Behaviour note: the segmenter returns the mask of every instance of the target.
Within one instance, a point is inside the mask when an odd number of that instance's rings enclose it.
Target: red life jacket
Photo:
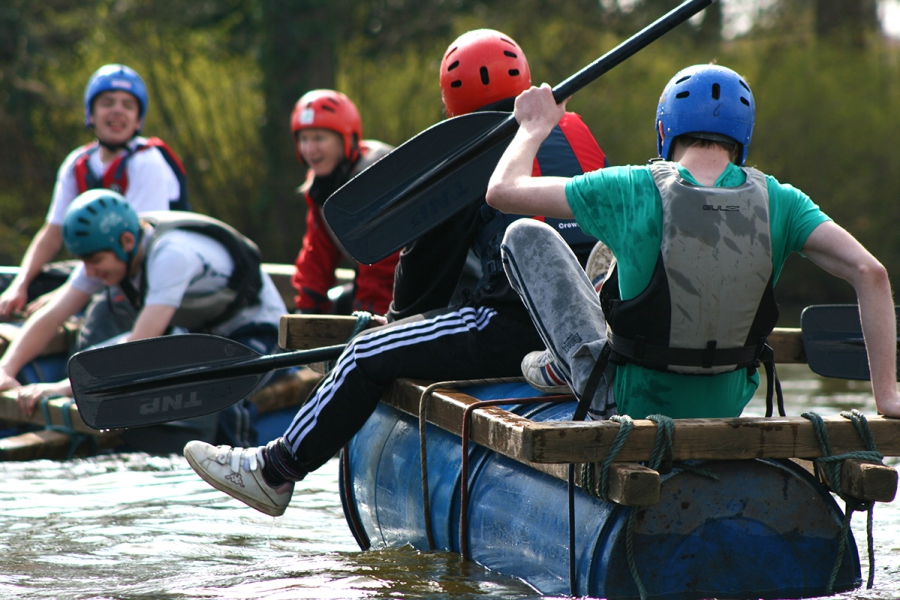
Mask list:
[[[177,198],[170,200],[170,210],[190,211],[186,178],[186,172],[182,163],[176,154],[159,137],[152,137],[132,149],[127,147],[125,153],[117,157],[108,165],[101,177],[91,170],[89,163],[90,157],[101,147],[97,141],[91,143],[84,146],[80,155],[75,159],[74,172],[79,194],[91,189],[106,188],[125,195],[128,188],[127,165],[129,160],[136,153],[151,148],[158,148],[178,180],[180,190]]]

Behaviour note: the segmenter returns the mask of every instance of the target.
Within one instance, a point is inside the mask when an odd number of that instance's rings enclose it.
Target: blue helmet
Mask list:
[[[678,136],[688,134],[696,137],[720,141],[737,142],[740,148],[738,164],[744,164],[755,121],[755,104],[751,90],[743,78],[730,69],[716,65],[695,65],[678,72],[665,87],[659,101],[656,117],[658,155],[666,160],[670,159],[672,141]],[[659,134],[658,125],[661,121],[665,134],[665,140]]]
[[[90,118],[93,101],[100,93],[112,90],[119,90],[128,92],[136,98],[139,104],[139,118],[143,119],[147,111],[148,101],[147,89],[144,82],[138,73],[129,67],[121,64],[109,64],[101,67],[92,75],[85,89],[84,95],[85,125],[89,128],[91,127]]]
[[[68,251],[75,256],[86,256],[100,251],[109,250],[114,252],[120,260],[130,263],[137,246],[130,252],[126,252],[121,244],[121,235],[125,232],[131,232],[139,241],[141,228],[138,215],[121,194],[107,189],[94,189],[85,192],[74,199],[66,212],[62,226],[62,237]]]

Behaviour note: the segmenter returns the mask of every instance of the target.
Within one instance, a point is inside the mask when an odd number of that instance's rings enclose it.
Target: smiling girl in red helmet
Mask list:
[[[391,299],[398,252],[372,265],[357,264],[355,282],[350,286],[351,306],[329,299],[328,292],[335,284],[335,270],[344,258],[352,260],[343,249],[324,219],[322,208],[328,197],[352,177],[392,150],[391,146],[375,140],[363,140],[361,118],[355,105],[345,94],[331,90],[313,90],[303,95],[296,104],[290,122],[295,141],[298,160],[308,168],[306,180],[300,189],[307,203],[306,230],[301,249],[295,263],[296,269],[291,282],[298,292],[295,301],[298,312],[309,314],[332,313],[348,313],[355,310],[364,310],[380,315],[386,313]]]

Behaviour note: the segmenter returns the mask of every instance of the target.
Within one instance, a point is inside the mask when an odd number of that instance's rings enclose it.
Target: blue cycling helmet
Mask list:
[[[75,256],[84,256],[106,250],[113,251],[120,260],[130,263],[138,245],[130,252],[126,252],[121,244],[121,235],[125,232],[131,232],[139,241],[141,229],[138,215],[121,194],[107,189],[94,189],[85,192],[74,199],[66,212],[62,226],[62,237],[68,251]]]
[[[656,117],[658,155],[663,159],[670,160],[672,141],[680,135],[689,134],[695,137],[717,141],[736,142],[739,146],[738,164],[744,164],[755,121],[755,104],[751,90],[743,78],[730,69],[716,65],[695,65],[678,72],[665,87],[659,101]],[[665,134],[665,140],[659,135],[658,125],[661,121]]]
[[[101,67],[92,75],[85,89],[84,96],[85,124],[89,129],[91,125],[90,118],[93,101],[100,93],[112,90],[119,90],[128,92],[136,98],[139,104],[139,119],[143,119],[147,111],[148,101],[147,89],[143,80],[137,72],[127,66],[119,64],[109,64]]]

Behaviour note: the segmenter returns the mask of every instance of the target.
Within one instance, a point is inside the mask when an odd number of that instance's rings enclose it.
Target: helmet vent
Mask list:
[[[488,85],[490,83],[490,79],[487,67],[483,65],[480,69],[480,74],[481,80],[484,85]]]
[[[720,99],[721,89],[720,84],[716,83],[712,85],[712,97],[715,101]]]
[[[676,81],[675,84],[680,84],[690,79],[692,75],[688,75]]]
[[[511,51],[507,50],[506,50],[503,52],[505,56],[512,58],[518,58],[517,54]]]
[[[449,72],[455,69],[459,66],[460,62],[458,61],[459,60],[455,61],[447,67],[447,71]]]
[[[90,221],[83,217],[78,216],[78,222],[83,224],[88,225],[90,224]]]
[[[462,81],[460,80],[455,80],[450,84],[452,88],[458,88],[462,86]]]
[[[742,103],[747,106],[750,106],[750,103],[748,99],[742,96],[740,98],[741,103]]]
[[[740,85],[745,88],[748,92],[752,92],[751,91],[749,87],[743,80],[739,80]]]
[[[682,91],[684,92],[679,92],[675,97],[679,99],[681,99],[686,98],[690,96],[690,92],[688,91]]]
[[[508,72],[509,75],[513,77],[518,76],[520,73],[518,69],[510,69]]]
[[[336,113],[337,112],[334,107],[327,105],[322,105],[321,109],[329,112],[334,113]]]
[[[89,232],[83,231],[75,231],[74,233],[76,237],[87,237],[89,236]]]

